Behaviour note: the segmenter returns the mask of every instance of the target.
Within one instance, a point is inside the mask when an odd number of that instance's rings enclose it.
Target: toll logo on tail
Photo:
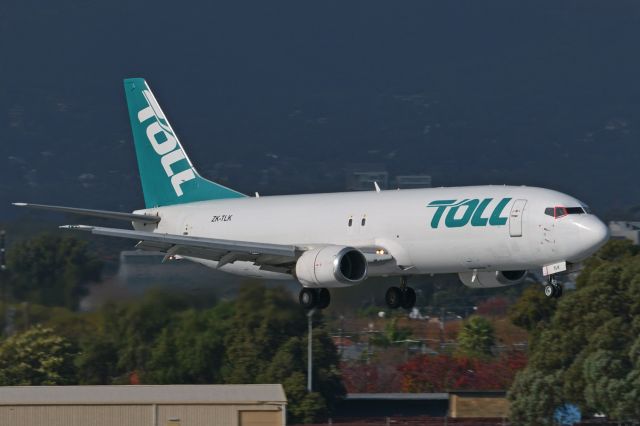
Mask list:
[[[479,227],[490,226],[500,226],[506,224],[508,218],[502,214],[506,206],[511,200],[511,198],[503,198],[493,206],[493,210],[486,210],[492,204],[493,198],[486,198],[484,199],[464,199],[460,201],[456,200],[438,200],[430,202],[427,207],[435,209],[430,225],[434,229],[439,228],[442,217],[446,214],[444,223],[446,228],[456,228],[463,227],[471,223],[471,226]]]
[[[181,197],[183,193],[181,185],[188,181],[195,179],[196,175],[190,163],[188,168],[177,173],[173,170],[172,166],[179,161],[184,160],[188,161],[160,107],[151,92],[145,89],[141,91],[147,103],[147,106],[138,111],[137,117],[140,124],[149,123],[146,128],[146,134],[149,141],[154,150],[160,157],[160,162],[166,175],[169,179],[177,197]]]
[[[242,193],[206,179],[199,175],[185,151],[167,118],[145,80],[141,78],[124,79],[125,92],[145,203],[147,208],[157,207],[194,202],[244,197]]]

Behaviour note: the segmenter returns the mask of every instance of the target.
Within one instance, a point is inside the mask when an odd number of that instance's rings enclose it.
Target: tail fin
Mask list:
[[[130,119],[146,208],[209,200],[244,197],[245,195],[221,185],[203,178],[197,173],[146,82],[143,78],[124,79],[124,84]]]

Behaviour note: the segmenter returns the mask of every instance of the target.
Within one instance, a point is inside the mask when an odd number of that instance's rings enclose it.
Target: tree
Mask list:
[[[78,382],[83,385],[92,385],[111,384],[114,378],[119,375],[117,368],[118,353],[116,345],[114,342],[105,339],[97,338],[84,340],[79,353],[74,361],[77,369]]]
[[[199,311],[191,309],[178,314],[168,327],[164,328],[154,343],[150,359],[146,366],[143,381],[147,383],[189,384],[222,383],[221,367],[225,361],[225,337],[229,330],[229,320],[233,313],[233,306],[228,302],[218,304],[214,308]]]
[[[637,402],[640,394],[640,383],[638,379],[640,375],[640,338],[633,334],[633,327],[627,322],[621,318],[614,318],[597,330],[590,343],[589,354],[585,356],[582,367],[585,384],[584,395],[587,404],[598,411],[605,412],[614,418],[624,420],[636,419],[640,417],[640,407]],[[629,348],[629,352],[622,351],[618,348]]]
[[[74,384],[76,380],[76,371],[73,362],[76,351],[70,342],[63,337],[58,335],[52,330],[38,325],[5,340],[0,346],[0,385],[59,385]]]
[[[226,382],[231,383],[251,383],[262,372],[266,370],[279,347],[285,343],[291,336],[303,336],[307,330],[305,313],[283,288],[269,289],[263,286],[253,285],[247,285],[242,287],[236,300],[234,314],[230,321],[231,333],[227,334],[225,342],[227,349],[227,358],[234,361],[226,364],[223,374]]]
[[[551,422],[556,409],[567,402],[577,405],[583,414],[602,412],[612,419],[621,421],[638,418],[638,397],[640,393],[640,367],[638,335],[640,335],[640,253],[627,241],[611,241],[595,256],[588,260],[577,281],[577,291],[566,294],[558,303],[549,318],[533,326],[536,330],[531,339],[530,361],[526,369],[519,374],[509,394],[512,404],[512,421],[525,425],[546,424]],[[522,306],[521,312],[535,312],[537,308],[526,305],[535,302],[531,299],[519,302]],[[519,315],[514,318],[535,318],[533,315]],[[537,321],[527,321],[531,325]]]
[[[13,298],[22,301],[27,301],[47,306],[62,306],[72,309],[76,309],[81,297],[87,294],[87,284],[99,280],[102,267],[102,263],[88,251],[86,243],[73,237],[62,237],[48,234],[44,234],[29,240],[17,243],[8,251],[7,259],[8,267],[11,272],[11,278],[9,282],[9,289]]]
[[[492,354],[491,350],[495,343],[495,332],[493,326],[490,321],[483,317],[479,316],[471,316],[465,323],[458,336],[458,344],[457,353],[465,356],[474,357],[490,357]]]
[[[356,361],[346,362],[341,365],[342,380],[348,393],[369,393],[384,392],[380,387],[378,370],[380,365],[376,364],[371,364],[358,360]],[[390,391],[387,387],[386,391]]]
[[[509,300],[505,297],[495,296],[479,303],[478,302],[476,313],[483,316],[494,318],[500,317],[504,316],[507,311],[510,304]]]
[[[408,392],[442,392],[467,389],[478,390],[500,390],[507,389],[512,383],[517,372],[523,369],[526,363],[526,356],[521,352],[506,352],[498,358],[490,360],[484,359],[442,355],[432,356],[428,355],[415,357],[407,362],[399,366],[398,371],[403,375],[403,391]]]
[[[77,362],[81,382],[89,384],[104,383],[117,384],[128,383],[130,374],[134,372],[143,375],[150,364],[155,344],[163,333],[169,333],[165,329],[170,326],[181,313],[189,308],[187,299],[179,294],[173,294],[156,291],[150,291],[139,301],[119,304],[113,303],[107,304],[99,311],[94,333],[83,336],[78,339],[81,350]],[[101,367],[97,369],[93,361],[102,361]]]
[[[523,328],[531,333],[535,333],[537,329],[543,327],[549,322],[555,311],[557,300],[546,297],[540,289],[540,285],[534,285],[527,288],[522,295],[509,311],[509,315],[511,322],[515,325]]]
[[[110,303],[92,315],[67,312],[53,320],[47,314],[62,310],[49,308],[39,314],[38,318],[70,329],[69,339],[57,336],[58,348],[37,349],[38,358],[29,362],[29,366],[36,365],[38,359],[46,360],[48,367],[60,362],[65,374],[48,374],[45,378],[21,379],[29,376],[21,371],[14,373],[12,369],[23,368],[15,356],[6,356],[5,364],[0,364],[6,384],[29,383],[70,383],[76,381],[83,384],[130,384],[132,376],[143,383],[283,383],[290,404],[289,419],[294,422],[322,420],[345,393],[338,368],[339,356],[331,338],[325,331],[321,314],[316,313],[313,337],[313,392],[307,392],[307,316],[288,291],[282,288],[270,289],[263,286],[244,286],[235,301],[219,303],[210,309],[194,309],[187,299],[177,294],[150,292],[140,301],[125,303]],[[15,352],[15,344],[6,346]],[[57,355],[65,350],[68,356]],[[50,353],[56,360],[48,359]],[[4,370],[4,365],[14,367]]]
[[[513,384],[510,389],[510,396],[517,395],[517,398],[513,398],[510,407],[510,420],[515,424],[536,426],[549,425],[553,424],[553,416],[557,408],[562,405],[561,386],[561,372],[548,374],[528,368],[517,375]]]
[[[411,336],[411,329],[407,327],[398,327],[396,318],[393,318],[385,322],[385,327],[383,333],[375,335],[371,337],[371,343],[378,346],[387,347],[407,339]]]
[[[249,285],[242,288],[235,302],[234,314],[229,323],[229,332],[226,337],[226,362],[223,369],[223,377],[226,383],[267,383],[279,382],[283,384],[290,404],[289,421],[294,422],[321,420],[333,406],[336,400],[343,396],[345,391],[339,376],[338,364],[339,358],[333,342],[322,328],[322,319],[315,324],[313,345],[314,375],[313,379],[316,392],[308,393],[305,386],[306,378],[307,317],[305,313],[284,288],[269,289],[262,286]]]

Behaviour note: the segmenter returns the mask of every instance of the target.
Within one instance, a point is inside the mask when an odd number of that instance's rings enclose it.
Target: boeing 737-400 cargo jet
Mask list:
[[[608,229],[580,200],[552,190],[521,186],[485,186],[379,191],[304,195],[251,197],[201,177],[195,169],[144,79],[134,78],[123,81],[146,208],[129,213],[21,203],[14,205],[129,221],[134,230],[78,225],[64,227],[100,235],[138,240],[137,249],[164,252],[167,258],[184,258],[225,272],[252,277],[297,279],[302,286],[298,300],[306,308],[326,308],[330,302],[329,289],[361,284],[369,277],[398,277],[398,285],[387,289],[386,300],[389,307],[410,309],[415,305],[416,293],[407,283],[407,277],[424,274],[457,273],[464,284],[475,289],[513,285],[524,281],[527,271],[541,269],[549,279],[543,290],[548,297],[560,297],[562,289],[553,276],[570,270],[601,247],[608,240]]]

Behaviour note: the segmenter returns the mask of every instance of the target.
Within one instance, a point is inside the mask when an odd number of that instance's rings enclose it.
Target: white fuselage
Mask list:
[[[557,207],[585,207],[577,199],[552,190],[520,186],[473,186],[462,187],[258,197],[207,201],[141,210],[136,213],[159,215],[161,220],[153,232],[233,240],[285,244],[307,247],[327,245],[341,245],[355,247],[380,247],[393,256],[394,261],[370,266],[369,276],[450,273],[474,270],[529,270],[562,261],[579,262],[593,253],[607,240],[607,227],[593,214],[570,214],[560,218],[545,213],[545,209]],[[244,275],[274,278],[291,278],[291,275],[264,271],[249,262],[237,262],[222,266],[220,270]],[[189,258],[215,268],[217,262],[203,259]],[[134,224],[134,228],[148,230],[155,225]],[[453,212],[455,205],[466,200],[467,204],[462,204]]]

